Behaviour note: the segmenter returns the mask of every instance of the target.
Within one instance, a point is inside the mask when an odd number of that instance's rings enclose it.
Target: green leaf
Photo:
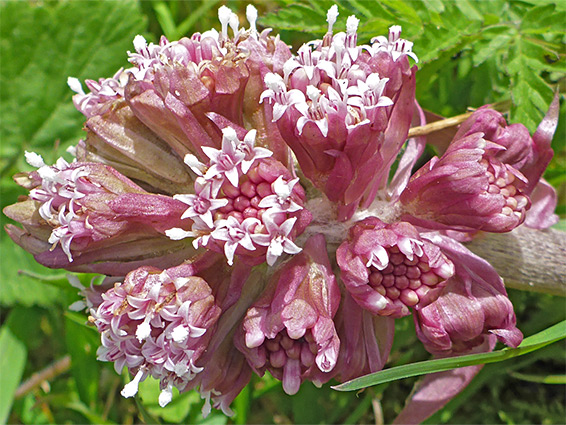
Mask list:
[[[14,244],[2,229],[0,235],[0,274],[2,277],[0,296],[0,304],[7,306],[18,304],[26,306],[36,305],[47,306],[60,302],[65,299],[61,290],[51,285],[47,285],[36,279],[26,276],[20,275],[20,270],[25,269],[41,275],[49,276],[60,272],[48,269],[40,265],[34,260],[33,256]]]
[[[211,9],[217,6],[220,0],[204,0],[201,5],[193,10],[187,17],[184,21],[180,23],[176,29],[176,33],[174,39],[179,38],[187,34],[199,20],[206,16]]]
[[[259,20],[259,23],[264,26],[287,30],[304,31],[314,33],[323,34],[326,29],[325,21],[326,15],[315,11],[311,7],[301,4],[293,4],[288,7],[279,10],[275,13],[267,15]]]
[[[84,325],[86,321],[86,317],[77,313],[67,312],[65,324],[65,338],[67,350],[71,357],[71,371],[76,383],[80,399],[84,403],[88,406],[94,406],[98,398],[98,388],[100,373],[100,364],[96,358],[96,352],[97,348],[100,344],[100,337],[94,328],[90,328]],[[79,325],[77,322],[83,322]]]
[[[566,375],[541,375],[525,374],[517,372],[512,372],[510,375],[515,378],[528,382],[538,383],[543,384],[553,384],[566,385]]]
[[[13,332],[10,328],[8,321],[0,330],[0,424],[6,423],[12,404],[15,392],[19,384],[22,377],[27,356],[27,350],[25,345]]]
[[[498,362],[526,354],[539,349],[559,340],[566,338],[566,321],[561,322],[525,339],[518,348],[511,349],[507,348],[493,352],[424,361],[396,367],[363,376],[333,387],[332,388],[341,391],[351,391],[400,379],[449,370],[462,367]]]
[[[84,134],[81,128],[85,118],[74,108],[71,99],[72,93],[66,82],[68,76],[97,79],[104,76],[112,76],[119,67],[127,64],[126,50],[131,49],[133,37],[146,27],[137,2],[127,0],[118,2],[109,1],[87,2],[0,2],[0,55],[2,62],[0,69],[0,91],[2,98],[0,105],[0,175],[1,207],[14,203],[23,191],[12,182],[10,176],[16,170],[29,170],[23,159],[23,150],[31,150],[42,154],[49,164],[58,158],[67,146],[78,141]],[[32,256],[15,245],[2,230],[0,237],[2,288],[0,292],[0,304],[51,305],[61,298],[61,291],[18,273],[22,269],[41,275],[52,275],[56,273],[37,264]],[[8,221],[2,214],[0,221],[2,228]]]
[[[37,151],[45,156],[46,161],[53,161],[59,153],[54,151],[57,144],[64,147],[77,142],[82,135],[81,124],[84,119],[71,102],[72,93],[66,82],[68,76],[96,79],[113,75],[119,67],[127,64],[126,50],[131,49],[133,37],[144,29],[145,25],[137,3],[132,1],[100,1],[96,2],[65,2],[49,3],[38,6],[28,2],[2,2],[0,17],[0,54],[3,59],[0,74],[0,90],[3,98],[0,104],[0,115],[4,124],[0,127],[2,146],[0,153],[0,169],[4,170],[24,149]]]
[[[159,406],[158,402],[158,398],[161,391],[159,387],[159,381],[150,377],[139,384],[139,397],[143,406],[149,415],[155,418],[160,418],[166,421],[176,423],[182,423],[192,409],[196,409],[200,407],[201,401],[199,394],[195,391],[191,391],[180,394],[176,388],[173,389],[173,397],[171,402],[164,407]]]
[[[234,400],[233,405],[233,409],[235,414],[233,419],[235,424],[240,425],[244,425],[248,423],[248,416],[250,411],[251,393],[251,383],[246,385],[240,393]]]

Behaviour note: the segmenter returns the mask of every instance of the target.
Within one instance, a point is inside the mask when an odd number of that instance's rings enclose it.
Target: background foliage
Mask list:
[[[234,402],[235,417],[229,419],[214,411],[206,420],[200,415],[201,401],[196,392],[179,395],[163,410],[157,405],[158,385],[149,379],[142,384],[138,400],[124,399],[118,393],[128,378],[116,374],[111,365],[96,362],[97,332],[85,325],[85,316],[69,312],[68,305],[79,298],[63,273],[41,267],[2,232],[0,236],[0,321],[0,422],[19,423],[281,423],[375,423],[375,412],[381,410],[387,422],[399,412],[416,378],[404,379],[371,387],[360,393],[339,393],[326,386],[319,390],[305,383],[297,395],[288,398],[274,378],[254,379]],[[83,117],[74,109],[66,82],[67,76],[95,79],[113,74],[118,67],[127,65],[125,51],[134,49],[130,41],[139,33],[156,42],[162,33],[173,39],[218,25],[215,10],[224,3],[243,16],[246,3],[235,1],[125,1],[118,2],[36,1],[2,2],[0,6],[0,202],[3,207],[16,201],[23,192],[10,179],[18,171],[31,169],[23,162],[23,150],[35,150],[51,163],[82,136]],[[470,0],[378,1],[340,0],[338,28],[344,28],[346,17],[354,13],[361,19],[359,41],[366,42],[375,35],[386,34],[390,24],[402,24],[404,37],[415,42],[414,50],[420,58],[416,95],[424,108],[447,117],[464,112],[466,108],[499,101],[509,106],[509,121],[524,123],[532,132],[548,107],[555,90],[565,91],[565,42],[566,2],[541,0],[475,2]],[[565,347],[562,341],[530,354],[485,367],[471,385],[428,423],[562,423],[566,416],[564,387],[565,379]],[[257,3],[261,25],[275,28],[286,42],[295,47],[326,32],[326,10],[335,2],[274,0]],[[563,298],[509,291],[524,335],[531,335],[564,319],[565,307]],[[561,122],[553,144],[556,154],[545,176],[561,193],[558,212],[566,216],[566,144],[565,109],[562,101]],[[430,358],[417,341],[410,317],[398,321],[395,344],[389,367]],[[63,374],[26,392],[16,391],[21,382],[54,365],[62,366]],[[82,275],[80,279],[86,284],[94,276]],[[2,226],[9,220],[0,215]]]

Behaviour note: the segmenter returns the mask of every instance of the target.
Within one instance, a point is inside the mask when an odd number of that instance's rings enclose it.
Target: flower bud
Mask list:
[[[493,156],[503,163],[510,165],[519,170],[532,159],[535,146],[527,128],[521,124],[516,124],[508,125],[502,114],[486,107],[482,107],[475,111],[460,127],[453,140],[457,140],[463,138],[472,134],[480,132],[484,133],[483,138],[505,148],[496,152]]]
[[[28,174],[26,180],[21,176],[17,179],[30,189],[29,198],[5,208],[3,213],[24,225],[24,231],[10,224],[7,229],[14,241],[33,253],[37,261],[46,266],[77,271],[96,271],[112,275],[122,275],[142,264],[151,264],[154,260],[169,265],[178,264],[184,256],[194,251],[187,244],[170,241],[164,234],[169,224],[183,225],[181,218],[183,207],[182,203],[166,196],[149,194],[111,168],[102,164],[75,162],[70,164],[60,158],[55,166],[46,166],[39,156],[28,155],[28,159],[40,168],[36,171]]]
[[[526,178],[515,168],[498,160],[495,156],[504,148],[482,138],[482,133],[476,133],[453,141],[440,159],[435,157],[413,175],[399,198],[408,214],[405,219],[422,226],[435,229],[472,230],[481,230],[495,232],[504,232],[512,230],[524,221],[526,212],[530,206],[530,200],[524,192],[527,182]]]
[[[420,309],[437,298],[445,282],[454,272],[454,264],[444,256],[439,248],[428,240],[421,237],[416,229],[408,223],[402,222],[387,224],[374,217],[370,217],[357,223],[350,229],[349,239],[341,244],[336,253],[336,259],[341,271],[341,277],[347,289],[360,306],[375,314],[397,318],[408,315],[411,308]]]
[[[143,267],[130,272],[121,283],[116,283],[114,287],[102,295],[102,302],[96,309],[92,309],[92,315],[89,319],[101,334],[102,346],[97,350],[98,360],[114,362],[114,368],[119,374],[124,366],[137,376],[122,391],[123,397],[132,397],[137,391],[137,383],[150,375],[159,381],[163,392],[159,399],[160,405],[165,405],[171,398],[171,392],[173,385],[183,392],[202,368],[195,366],[195,362],[205,350],[211,337],[210,329],[214,326],[220,314],[220,309],[216,306],[209,285],[201,278],[193,275],[193,268],[189,265],[183,265],[164,271],[149,267]]]
[[[323,235],[315,235],[308,239],[302,252],[283,265],[273,277],[267,289],[247,312],[241,328],[235,337],[236,348],[243,352],[254,371],[262,376],[267,368],[272,375],[283,382],[283,388],[287,394],[296,394],[303,379],[308,379],[319,385],[329,379],[337,361],[340,342],[333,322],[340,300],[340,293],[326,253],[326,243]]]
[[[293,151],[305,175],[338,206],[338,219],[343,221],[350,218],[359,204],[369,205],[376,196],[376,192],[386,184],[391,166],[405,141],[412,118],[415,86],[414,74],[417,69],[410,69],[406,57],[396,63],[388,52],[373,58],[370,46],[356,46],[358,20],[354,17],[348,18],[347,33],[331,34],[336,14],[333,9],[329,16],[329,32],[322,41],[317,41],[304,45],[298,50],[296,58],[288,59],[283,68],[284,76],[269,73],[265,77],[266,90],[260,100],[273,106],[273,116],[285,141]],[[394,88],[389,88],[390,74],[394,79]],[[390,65],[381,66],[383,61]]]
[[[512,305],[509,300],[502,280],[489,263],[473,254],[457,242],[449,238],[437,236],[435,241],[439,243],[448,257],[455,262],[456,273],[447,283],[438,299],[427,306],[415,312],[414,317],[418,336],[428,351],[434,354],[451,355],[470,351],[488,340],[497,338],[508,346],[517,347],[522,339],[522,333],[515,327],[516,320]]]
[[[136,117],[123,99],[115,102],[113,107],[103,114],[93,116],[87,120],[86,125],[88,132],[86,140],[77,147],[77,160],[84,162],[100,162],[113,167],[124,175],[155,191],[171,194],[185,192],[193,186],[193,182],[188,170],[181,157],[172,152],[170,147],[140,121]]]

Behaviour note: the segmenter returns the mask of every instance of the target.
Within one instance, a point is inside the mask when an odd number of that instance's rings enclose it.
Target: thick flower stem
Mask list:
[[[530,229],[524,226],[520,226],[511,232],[502,234],[486,233],[478,237],[467,245],[470,250],[489,261],[503,278],[507,287],[562,296],[566,296],[566,233],[555,229],[539,230]]]

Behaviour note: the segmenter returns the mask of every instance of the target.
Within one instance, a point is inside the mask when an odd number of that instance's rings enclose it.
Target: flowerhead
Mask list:
[[[492,348],[496,339],[514,348],[523,339],[501,279],[490,264],[470,252],[458,241],[480,232],[507,232],[538,220],[540,228],[552,224],[554,191],[540,179],[552,153],[549,142],[556,122],[554,105],[534,136],[519,124],[508,125],[500,113],[481,107],[461,126],[446,151],[412,172],[426,147],[423,138],[406,140],[416,111],[424,124],[415,96],[416,54],[410,41],[401,38],[401,26],[392,25],[387,36],[377,36],[367,44],[358,43],[359,19],[351,15],[340,25],[337,5],[328,10],[326,35],[293,51],[269,30],[258,31],[256,8],[248,7],[249,30],[241,27],[237,15],[223,5],[219,10],[220,28],[172,41],[164,37],[154,44],[137,35],[127,58],[132,66],[107,79],[86,80],[87,94],[77,79],[69,78],[76,108],[85,115],[87,136],[76,148],[76,159],[47,165],[38,154],[26,153],[27,162],[37,169],[14,178],[30,195],[3,211],[24,227],[7,226],[10,237],[49,267],[102,273],[108,277],[99,289],[83,289],[93,324],[101,334],[100,360],[113,362],[118,373],[126,366],[134,379],[121,390],[125,398],[136,394],[138,383],[150,376],[160,381],[159,404],[166,405],[174,391],[199,390],[207,413],[212,406],[230,414],[230,404],[254,374],[262,375],[267,371],[282,382],[285,393],[295,394],[307,379],[319,386],[331,379],[347,380],[384,368],[392,347],[395,319],[413,314],[418,338],[432,354],[445,356]]]

